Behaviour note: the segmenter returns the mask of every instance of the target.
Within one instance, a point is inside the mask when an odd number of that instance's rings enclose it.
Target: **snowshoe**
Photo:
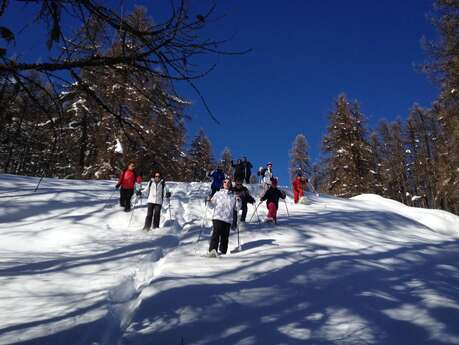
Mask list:
[[[311,203],[311,201],[307,198],[303,196],[301,198],[300,196],[298,203],[304,205],[310,205]]]
[[[242,246],[241,247],[240,245],[229,252],[232,254],[237,253],[242,251]]]
[[[215,249],[213,249],[213,250],[207,253],[206,252],[206,257],[213,258],[218,258],[219,256],[219,255]]]

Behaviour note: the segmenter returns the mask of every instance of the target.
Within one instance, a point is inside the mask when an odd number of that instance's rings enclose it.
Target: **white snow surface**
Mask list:
[[[171,210],[165,203],[161,216],[161,227],[147,233],[141,230],[146,212],[145,203],[138,202],[132,213],[126,213],[119,207],[115,181],[84,181],[45,179],[34,193],[38,178],[7,175],[0,176],[0,344],[272,344],[459,344],[459,217],[443,211],[414,208],[374,195],[361,195],[348,200],[307,193],[310,205],[294,205],[289,193],[286,204],[279,202],[279,225],[258,224],[256,215],[240,232],[241,250],[216,259],[201,256],[206,252],[211,231],[211,209],[206,211],[204,199],[210,188],[208,183],[169,183],[172,193]],[[229,251],[238,247],[236,232],[231,232]],[[262,221],[266,216],[266,208],[263,203],[257,210]],[[255,209],[250,204],[247,221]],[[251,186],[252,193],[257,194],[257,186]]]

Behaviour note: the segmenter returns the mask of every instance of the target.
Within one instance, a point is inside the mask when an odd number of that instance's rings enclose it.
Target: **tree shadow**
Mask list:
[[[265,255],[238,270],[245,271],[254,271],[258,274],[249,274],[245,281],[232,282],[227,278],[235,272],[224,272],[202,278],[202,284],[188,284],[161,290],[161,285],[175,277],[159,279],[153,283],[160,292],[143,301],[124,339],[124,344],[170,344],[179,343],[182,336],[185,344],[374,344],[457,344],[459,340],[459,330],[456,326],[459,318],[459,293],[458,289],[459,277],[457,265],[459,240],[437,244],[417,244],[383,252],[369,254],[357,251],[319,257],[309,254],[323,249],[308,245],[303,258],[294,260],[288,255]],[[291,260],[290,264],[273,271],[261,273],[255,268],[277,259]],[[439,273],[438,266],[455,264],[455,278]],[[429,304],[429,297],[437,301]]]
[[[252,249],[265,246],[278,246],[280,245],[276,244],[274,239],[261,239],[263,240],[258,240],[252,241],[242,244],[242,246],[241,246],[243,251]]]
[[[67,270],[82,266],[100,264],[106,262],[110,262],[123,259],[128,257],[146,254],[159,247],[163,249],[173,248],[178,245],[178,240],[175,236],[168,235],[146,242],[142,242],[131,244],[104,252],[91,255],[85,255],[83,256],[77,255],[38,262],[16,265],[4,269],[0,269],[0,277],[7,277],[31,275],[42,274]]]

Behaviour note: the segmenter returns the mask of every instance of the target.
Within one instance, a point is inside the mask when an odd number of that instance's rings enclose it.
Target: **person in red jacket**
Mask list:
[[[293,183],[294,203],[297,204],[300,198],[304,196],[304,183],[303,178],[298,175],[295,179]]]
[[[118,183],[117,182],[116,189],[120,188],[120,206],[125,208],[125,212],[129,212],[131,209],[131,199],[134,192],[135,183],[141,184],[142,180],[140,176],[138,176],[135,170],[135,162],[129,162],[128,166],[121,172]]]

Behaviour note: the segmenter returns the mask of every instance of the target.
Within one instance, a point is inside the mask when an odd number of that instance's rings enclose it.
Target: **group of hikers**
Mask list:
[[[159,172],[154,172],[147,186],[145,194],[147,195],[147,213],[143,230],[149,231],[153,222],[153,228],[159,228],[161,208],[165,197],[170,201],[171,193],[166,185],[165,181]],[[134,193],[135,192],[139,198],[142,194],[142,187],[141,189],[142,180],[141,176],[136,173],[134,162],[130,162],[127,167],[121,173],[116,188],[120,190],[120,206],[123,207],[125,212],[131,211],[131,199]]]
[[[211,191],[205,202],[214,208],[212,220],[213,230],[209,245],[209,255],[214,256],[227,253],[230,230],[238,228],[238,223],[246,223],[248,204],[255,204],[256,200],[242,183],[250,183],[252,164],[244,157],[234,164],[231,160],[231,164],[234,169],[233,176],[229,176],[224,173],[222,163],[218,164],[214,170],[208,172],[207,176],[212,179]],[[272,162],[268,162],[265,167],[259,167],[257,174],[260,179],[260,197],[258,206],[265,200],[268,212],[265,222],[277,224],[277,214],[280,199],[286,200],[286,192],[278,189],[278,179],[273,175]],[[161,208],[165,198],[170,202],[171,193],[160,173],[156,171],[152,175],[145,191],[147,198],[147,212],[143,229],[148,232],[151,227],[159,228]],[[131,199],[135,192],[140,199],[142,195],[142,178],[136,172],[134,162],[129,162],[128,166],[121,173],[116,188],[120,190],[120,205],[128,213],[131,209]],[[307,187],[307,180],[299,170],[293,184],[294,202],[298,203],[304,195],[304,191]],[[242,211],[239,220],[237,214]]]

